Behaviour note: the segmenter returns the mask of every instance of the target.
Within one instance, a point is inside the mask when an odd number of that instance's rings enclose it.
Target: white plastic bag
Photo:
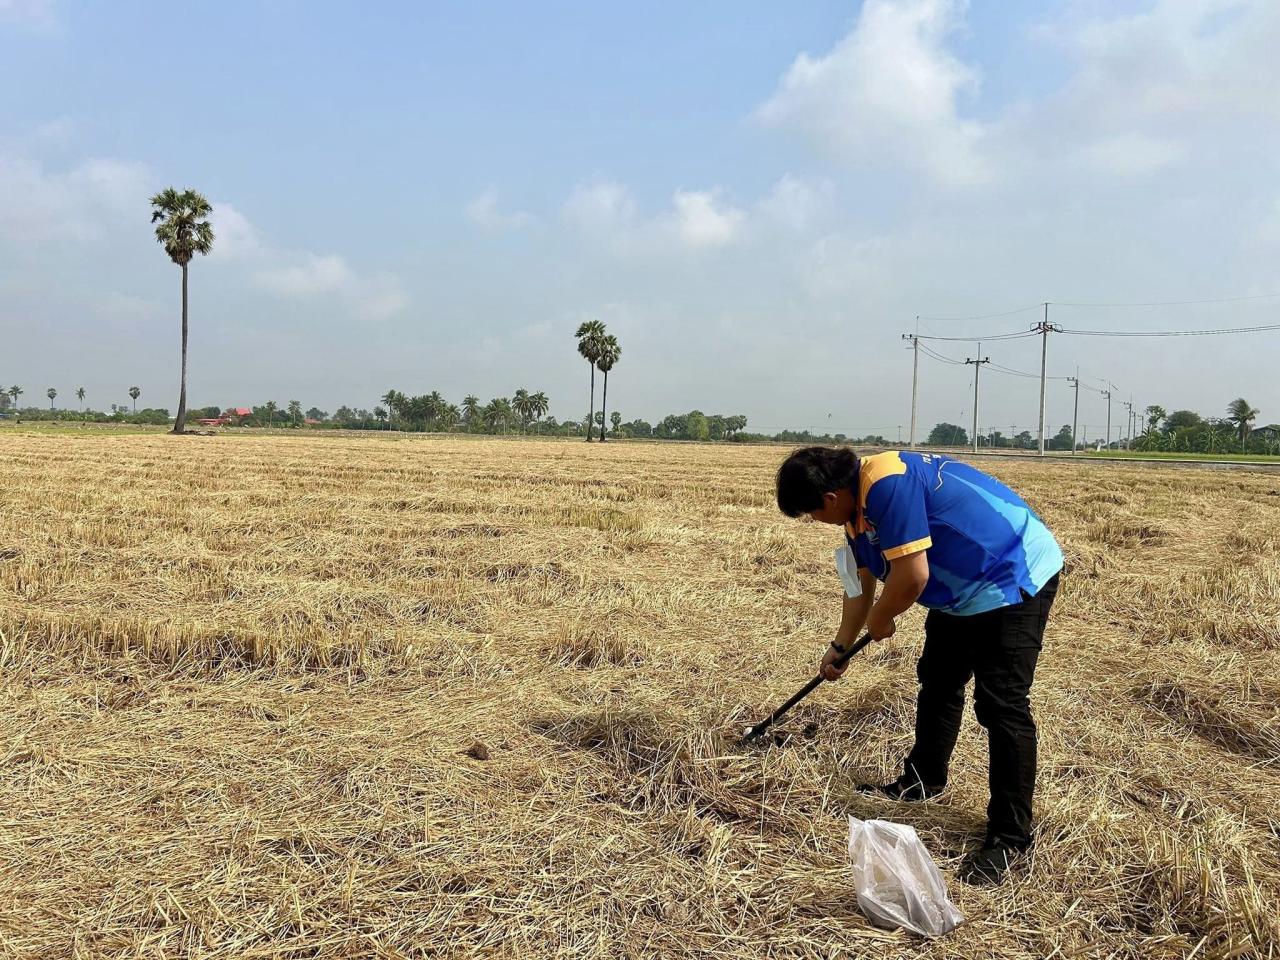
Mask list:
[[[858,574],[856,560],[850,547],[847,543],[834,550],[834,558],[837,571],[844,585],[847,596],[852,599],[861,596],[862,592],[861,580]]]
[[[891,928],[903,927],[921,936],[932,937],[943,935],[956,927],[964,918],[949,901],[941,875],[915,830],[909,826],[881,820],[859,820],[851,816],[849,850],[857,899],[860,907],[874,924]]]

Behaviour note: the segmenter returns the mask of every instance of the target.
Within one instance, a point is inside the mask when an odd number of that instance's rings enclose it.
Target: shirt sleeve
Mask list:
[[[867,495],[865,515],[876,528],[880,548],[886,560],[892,560],[929,549],[932,545],[928,521],[924,492],[919,480],[909,474],[882,476],[872,484]]]

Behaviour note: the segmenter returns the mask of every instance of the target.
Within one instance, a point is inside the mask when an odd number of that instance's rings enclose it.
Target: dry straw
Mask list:
[[[995,471],[1025,492],[1063,539],[1071,566],[1047,640],[1034,697],[1042,731],[1038,848],[1003,888],[976,891],[954,881],[958,859],[981,836],[986,746],[970,716],[942,803],[906,807],[857,796],[858,780],[889,774],[909,741],[920,617],[904,617],[897,640],[872,647],[841,683],[819,689],[781,727],[787,746],[736,752],[732,738],[809,676],[832,631],[838,603],[829,530],[782,519],[770,501],[777,449],[436,439],[96,437],[0,436],[0,956],[21,957],[553,957],[1276,957],[1280,810],[1280,476],[1091,465],[1000,463]],[[968,924],[927,945],[868,926],[850,897],[844,850],[847,814],[912,823],[941,863]]]

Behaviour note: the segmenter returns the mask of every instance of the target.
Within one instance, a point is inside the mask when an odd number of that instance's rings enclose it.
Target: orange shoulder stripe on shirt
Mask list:
[[[856,504],[856,533],[867,529],[863,516],[871,486],[879,480],[889,476],[902,475],[906,473],[906,464],[897,452],[892,451],[861,458],[859,466],[859,489]]]
[[[925,537],[920,539],[883,551],[884,558],[890,561],[926,550],[932,547],[931,537]]]
[[[891,451],[864,458],[859,463],[859,503],[865,506],[868,493],[872,485],[884,477],[902,475],[906,473],[906,464],[897,452]]]

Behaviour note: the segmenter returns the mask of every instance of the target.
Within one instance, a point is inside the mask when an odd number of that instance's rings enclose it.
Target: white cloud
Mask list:
[[[390,275],[380,275],[360,284],[348,294],[354,311],[360,319],[371,321],[384,321],[399,314],[408,306],[410,299],[408,295],[401,287],[398,280]]]
[[[507,214],[500,210],[498,193],[495,188],[489,187],[470,202],[466,209],[467,216],[474,223],[483,229],[494,232],[516,228],[525,225],[533,218],[525,211],[514,211]]]
[[[211,221],[215,237],[215,246],[210,256],[230,260],[251,260],[265,252],[266,246],[257,228],[234,206],[224,201],[213,201]]]
[[[562,211],[564,220],[571,226],[597,240],[605,241],[616,254],[659,254],[672,248],[672,242],[688,251],[709,250],[724,246],[741,238],[747,219],[747,213],[727,202],[720,187],[709,190],[677,190],[673,193],[670,209],[651,217],[640,217],[634,197],[626,187],[614,182],[599,182],[577,187],[568,198]]]
[[[0,154],[0,238],[24,244],[70,241],[91,242],[107,236],[146,203],[149,174],[144,165],[108,159],[89,159],[64,172],[54,172],[23,156]]]
[[[258,283],[264,288],[282,297],[295,299],[308,298],[330,293],[346,288],[352,283],[353,275],[345,260],[341,256],[305,253],[298,256],[298,262],[259,271],[256,276]]]
[[[564,205],[563,214],[566,221],[580,229],[591,232],[608,232],[631,227],[636,215],[636,203],[627,188],[615,182],[598,182],[576,187]]]
[[[828,181],[812,182],[787,172],[776,182],[768,195],[761,199],[757,205],[758,212],[765,218],[794,232],[804,232],[821,220],[831,204],[835,187]]]
[[[1039,36],[1061,48],[1073,61],[1073,73],[1061,91],[1040,106],[1041,117],[1025,125],[1040,141],[1056,133],[1067,133],[1092,171],[1127,178],[1169,170],[1212,156],[1211,167],[1221,168],[1220,149],[1242,137],[1276,144],[1280,120],[1280,98],[1274,93],[1280,83],[1280,5],[1270,0],[1160,0],[1141,13],[1078,15],[1075,11],[1040,28]]]
[[[0,23],[9,22],[22,23],[40,28],[51,28],[57,25],[54,0],[0,0]]]
[[[344,257],[334,254],[320,255],[308,252],[264,251],[263,257],[279,261],[277,265],[257,272],[254,278],[260,287],[284,299],[310,301],[334,297],[360,320],[383,321],[399,313],[409,304],[409,298],[396,277],[387,273],[365,276],[352,269]]]
[[[858,164],[874,167],[904,166],[919,170],[938,182],[955,185],[984,180],[992,173],[981,151],[984,129],[980,123],[960,116],[959,100],[978,88],[978,72],[949,53],[944,44],[966,6],[961,0],[865,0],[855,27],[826,56],[799,55],[782,79],[774,95],[755,111],[757,119],[770,126],[801,131],[833,154]]]
[[[1135,133],[1095,140],[1078,151],[1081,159],[1097,172],[1125,177],[1132,177],[1148,175],[1177,163],[1185,156],[1186,148],[1179,141]]]
[[[686,246],[697,249],[720,247],[732,242],[739,237],[746,218],[745,212],[723,202],[718,191],[689,191],[677,190],[673,196],[674,224],[678,236]]]

